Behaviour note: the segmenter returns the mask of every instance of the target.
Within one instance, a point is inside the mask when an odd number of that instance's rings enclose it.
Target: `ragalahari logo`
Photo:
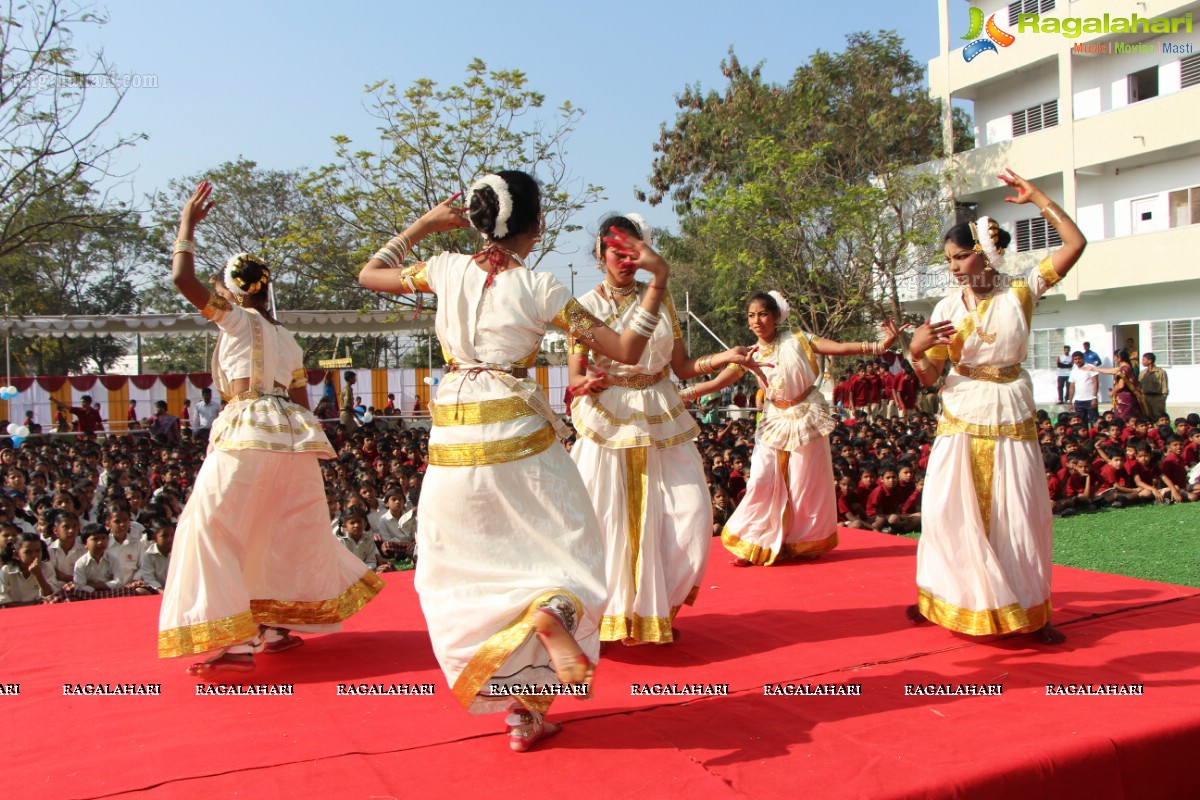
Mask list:
[[[971,42],[963,48],[963,57],[966,62],[970,62],[984,52],[999,52],[997,47],[1008,47],[1015,41],[1015,37],[998,26],[995,20],[995,14],[988,17],[985,26],[984,19],[984,12],[973,5],[970,9],[969,28],[967,34],[961,38]]]

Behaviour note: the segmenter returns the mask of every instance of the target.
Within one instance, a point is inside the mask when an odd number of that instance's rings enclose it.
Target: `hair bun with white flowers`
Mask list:
[[[778,322],[781,323],[786,320],[790,313],[790,305],[784,295],[780,292],[776,290],[770,290],[767,294],[774,299],[779,309],[779,318]]]
[[[488,174],[478,180],[470,187],[466,200],[470,222],[475,229],[489,238],[498,240],[507,237],[509,233],[509,223],[513,210],[513,199],[506,181],[500,175]]]
[[[224,286],[236,297],[242,297],[248,294],[256,294],[266,289],[270,282],[271,275],[270,270],[262,260],[249,253],[243,252],[233,256],[227,261],[224,273]]]

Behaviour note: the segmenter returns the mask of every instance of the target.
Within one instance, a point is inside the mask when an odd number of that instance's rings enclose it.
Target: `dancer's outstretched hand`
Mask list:
[[[1005,172],[997,176],[1002,181],[1009,187],[1017,192],[1016,196],[1005,197],[1005,202],[1017,204],[1025,204],[1035,202],[1035,198],[1043,193],[1029,181],[1019,176],[1008,167]]]
[[[466,207],[456,205],[455,201],[461,197],[463,193],[459,192],[434,207],[420,218],[419,223],[421,227],[429,232],[442,232],[460,228],[471,227],[466,217]]]
[[[215,204],[210,198],[214,186],[206,180],[202,180],[182,209],[180,219],[181,227],[192,231],[206,217]]]
[[[923,354],[930,348],[940,345],[949,345],[956,332],[954,324],[947,320],[936,323],[926,322],[916,328],[910,343],[910,352]]]
[[[881,325],[883,332],[883,338],[879,340],[883,351],[889,350],[894,344],[899,337],[900,332],[911,328],[911,324],[904,324],[903,326],[897,327],[893,319],[890,319]]]
[[[633,266],[648,271],[661,281],[669,277],[669,267],[663,258],[643,241],[612,226],[604,239],[608,247],[614,250],[622,259],[619,266]]]

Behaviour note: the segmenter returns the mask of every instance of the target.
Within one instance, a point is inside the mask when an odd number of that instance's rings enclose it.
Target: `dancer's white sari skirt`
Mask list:
[[[831,452],[828,437],[820,436],[790,450],[779,450],[758,442],[751,456],[751,472],[745,496],[729,519],[722,533],[722,542],[730,552],[757,565],[769,566],[780,560],[817,556],[837,547],[837,514]]]
[[[922,499],[922,529],[917,558],[918,603],[921,613],[930,620],[956,632],[975,635],[1032,632],[1050,622],[1051,608],[1050,594],[1053,521],[1051,504],[1045,485],[1043,462],[1037,441],[982,437],[960,433],[937,436],[931,452]]]
[[[554,441],[539,453],[507,463],[465,466],[429,466],[423,483],[418,530],[420,554],[414,579],[436,657],[457,699],[472,714],[503,711],[513,698],[539,714],[548,711],[554,695],[508,695],[519,688],[561,686],[534,631],[534,619],[539,607],[552,602],[586,655],[594,662],[598,659],[600,611],[604,602],[602,538],[584,485],[566,450]]]
[[[222,649],[257,636],[260,624],[305,632],[337,631],[341,622],[363,607],[383,586],[382,580],[329,534],[329,517],[317,454],[211,449],[198,473],[196,485],[179,519],[160,611],[158,646],[159,657],[176,657]]]
[[[605,562],[608,599],[603,612],[600,638],[604,641],[633,641],[645,643],[673,642],[672,621],[682,606],[694,603],[711,548],[712,511],[705,483],[702,460],[693,441],[662,449],[651,446],[617,449],[602,446],[584,437],[572,448],[572,456],[589,490],[605,541]]]

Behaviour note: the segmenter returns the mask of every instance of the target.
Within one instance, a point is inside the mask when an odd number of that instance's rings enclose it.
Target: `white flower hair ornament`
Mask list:
[[[786,320],[790,313],[790,305],[781,292],[772,290],[766,293],[774,299],[779,309],[779,322],[781,323]]]
[[[223,282],[226,288],[236,297],[241,298],[248,294],[253,294],[259,292],[269,283],[270,275],[270,270],[250,253],[242,252],[231,257],[227,262],[225,268]],[[251,261],[259,265],[263,273],[260,279],[252,283],[246,284],[234,275],[244,261]]]
[[[996,221],[985,216],[980,218],[977,222],[970,223],[971,232],[975,241],[974,249],[984,255],[987,265],[997,271],[1003,270],[1004,262],[1003,251],[997,245],[1000,228]],[[979,235],[982,229],[983,235]]]
[[[471,186],[466,198],[466,206],[470,208],[475,192],[486,186],[491,188],[497,197],[499,207],[496,217],[494,229],[490,238],[495,239],[503,239],[509,234],[508,225],[513,209],[513,198],[504,179],[497,174],[489,174],[481,178]]]
[[[639,237],[648,247],[653,247],[653,237],[652,230],[648,222],[639,214],[635,212],[623,214],[625,219],[632,223],[637,229],[639,233]]]

